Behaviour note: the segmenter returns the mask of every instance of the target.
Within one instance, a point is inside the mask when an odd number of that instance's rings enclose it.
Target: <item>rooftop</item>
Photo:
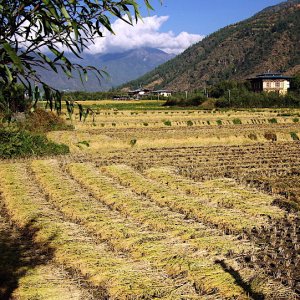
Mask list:
[[[264,73],[260,74],[255,77],[249,78],[249,80],[258,79],[289,79],[293,78],[291,76],[287,76],[283,75],[280,73]]]

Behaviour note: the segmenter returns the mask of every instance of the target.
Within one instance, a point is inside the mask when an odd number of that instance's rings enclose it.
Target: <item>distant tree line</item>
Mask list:
[[[165,106],[178,106],[183,107],[198,106],[202,104],[207,98],[204,91],[199,91],[195,90],[195,91],[187,93],[176,93],[167,99],[166,100]]]
[[[217,99],[216,103],[216,107],[221,108],[233,107],[242,108],[255,108],[278,107],[300,107],[300,74],[297,74],[291,81],[289,92],[285,95],[280,95],[274,92],[268,92],[256,93],[252,91],[249,82],[241,83],[233,81],[224,81],[213,87],[211,91],[211,96]]]
[[[279,107],[300,107],[300,73],[295,75],[291,81],[290,88],[286,95],[280,95],[274,92],[268,92],[256,93],[251,90],[251,86],[249,82],[240,82],[231,80],[229,81],[222,81],[215,85],[209,87],[204,91],[199,91],[186,98],[181,95],[174,96],[167,100],[166,105],[171,106],[197,106],[203,103],[209,98],[215,99],[215,106],[218,108],[256,108]]]

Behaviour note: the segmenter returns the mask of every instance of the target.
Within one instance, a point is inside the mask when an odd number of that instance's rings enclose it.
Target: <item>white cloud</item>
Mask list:
[[[116,20],[113,24],[113,29],[116,34],[115,36],[106,31],[104,33],[105,37],[101,38],[100,37],[95,39],[95,44],[91,44],[87,51],[94,54],[96,53],[119,52],[136,48],[145,47],[151,47],[160,49],[168,53],[180,54],[180,53],[193,44],[201,40],[203,36],[195,34],[191,34],[186,32],[182,32],[176,36],[172,31],[164,32],[159,31],[161,27],[169,18],[168,16],[152,16],[150,17],[146,17],[133,26],[129,25],[121,20]]]

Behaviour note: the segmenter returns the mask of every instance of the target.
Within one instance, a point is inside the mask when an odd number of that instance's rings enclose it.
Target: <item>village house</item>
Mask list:
[[[290,81],[292,77],[288,76],[285,76],[279,73],[265,73],[263,74],[257,75],[256,77],[247,79],[250,81],[252,88],[254,92],[275,92],[280,94],[281,95],[286,95],[290,86]]]
[[[168,90],[157,90],[152,92],[154,93],[152,94],[155,94],[159,96],[166,97],[170,97],[172,94],[172,92]]]
[[[152,92],[150,89],[139,88],[141,89],[139,89],[133,90],[128,92],[129,97],[139,99],[143,97],[144,96],[150,95],[148,94]]]

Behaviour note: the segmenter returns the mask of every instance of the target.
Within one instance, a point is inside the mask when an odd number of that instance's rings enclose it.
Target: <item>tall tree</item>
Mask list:
[[[132,25],[140,19],[140,8],[136,0],[121,0],[117,1],[111,0],[2,0],[0,4],[0,84],[5,86],[13,84],[19,80],[25,85],[30,86],[30,80],[39,83],[43,83],[36,69],[43,68],[51,69],[57,73],[60,68],[67,76],[71,77],[73,71],[78,71],[82,79],[87,76],[87,71],[93,71],[100,79],[102,71],[93,67],[73,63],[66,57],[65,53],[70,52],[79,57],[89,44],[93,43],[96,37],[102,37],[105,29],[114,34],[111,21],[117,18]],[[142,0],[148,9],[152,9],[149,0]]]

